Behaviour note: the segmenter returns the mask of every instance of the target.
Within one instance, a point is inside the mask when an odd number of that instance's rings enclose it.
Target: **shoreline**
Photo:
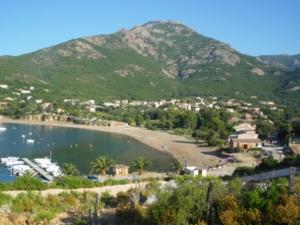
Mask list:
[[[156,150],[164,152],[169,154],[180,162],[185,163],[185,162],[190,166],[195,166],[201,168],[205,168],[217,165],[219,160],[218,156],[207,155],[203,153],[211,151],[210,147],[201,147],[197,146],[196,142],[185,137],[171,134],[161,131],[155,131],[142,128],[127,126],[116,126],[108,127],[104,126],[88,125],[82,125],[65,122],[61,122],[57,121],[53,122],[47,122],[32,120],[16,120],[8,118],[3,117],[0,119],[0,123],[24,124],[25,125],[35,125],[50,126],[71,128],[91,130],[96,131],[116,134],[126,136],[134,139]],[[163,150],[163,146],[167,146],[167,148]]]

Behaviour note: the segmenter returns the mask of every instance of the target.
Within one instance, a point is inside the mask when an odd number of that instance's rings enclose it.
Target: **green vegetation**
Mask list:
[[[232,125],[229,124],[230,115],[224,111],[218,111],[210,109],[206,109],[199,112],[198,117],[197,127],[193,134],[194,137],[198,140],[205,140],[209,146],[222,146],[224,145],[224,141],[229,135],[233,130]]]
[[[170,165],[172,169],[174,169],[177,175],[180,174],[181,171],[184,167],[184,165],[180,162],[178,160],[174,160],[176,161],[173,161],[171,165]]]
[[[105,156],[100,156],[96,158],[95,162],[92,162],[91,165],[91,172],[94,173],[104,176],[108,173],[109,168],[114,164],[114,161],[111,159]]]
[[[133,169],[138,171],[140,175],[142,175],[145,169],[149,167],[150,167],[151,164],[150,161],[142,157],[139,157],[133,161],[131,165],[131,166]]]
[[[300,164],[300,156],[298,155],[292,155],[294,156],[289,156],[283,159],[282,161],[278,162],[277,160],[270,158],[265,158],[261,161],[259,165],[258,164],[255,168],[249,167],[240,167],[236,168],[233,174],[235,176],[244,176],[258,173],[270,171],[278,169],[282,169],[290,167],[298,167]]]
[[[35,192],[20,193],[14,199],[0,192],[0,207],[4,206],[9,208],[11,214],[24,215],[27,220],[40,224],[46,224],[61,212],[71,212],[72,217],[83,225],[91,219],[105,224],[105,212],[101,210],[104,208],[108,209],[113,208],[115,220],[120,224],[129,225],[159,225],[172,224],[176,225],[183,224],[189,225],[199,224],[203,225],[208,224],[224,225],[241,224],[270,225],[281,225],[286,224],[291,225],[298,224],[300,220],[300,206],[299,202],[300,186],[300,181],[297,177],[293,186],[290,186],[285,178],[274,180],[263,185],[259,184],[244,184],[238,179],[232,179],[225,182],[218,178],[206,178],[198,177],[182,176],[175,180],[176,186],[168,186],[161,188],[159,183],[154,180],[149,182],[145,189],[134,189],[129,192],[119,192],[117,196],[113,196],[108,192],[104,192],[100,196],[94,193],[86,192],[82,193],[72,192],[63,192],[58,195],[53,195],[43,196],[39,193]],[[156,195],[156,200],[145,205],[147,198]],[[89,215],[92,212],[93,216],[89,219]]]
[[[17,176],[16,181],[5,183],[0,183],[0,191],[15,190],[25,190],[29,191],[36,190],[43,190],[53,188],[73,189],[80,188],[84,188],[99,187],[112,185],[116,185],[125,184],[129,182],[128,180],[124,179],[123,180],[109,179],[103,182],[96,182],[81,176],[63,176],[59,178],[58,178],[52,183],[46,184],[44,183],[39,179],[35,177],[29,176],[21,176],[23,177],[18,177]]]
[[[62,170],[63,174],[67,175],[68,176],[75,176],[80,174],[78,168],[77,170],[76,166],[70,163],[63,163],[62,166]]]
[[[266,184],[264,187],[254,184],[248,185],[244,185],[237,178],[225,183],[218,179],[182,177],[177,182],[177,187],[158,191],[154,191],[158,197],[157,201],[145,209],[142,209],[138,204],[133,211],[123,203],[121,208],[118,209],[116,215],[123,224],[158,225],[171,224],[177,225],[181,224],[192,225],[197,224],[201,225],[210,224],[223,225],[244,224],[269,225],[298,224],[300,219],[299,191],[300,183],[298,178],[294,187],[294,192],[289,192],[288,183],[286,179],[279,179]]]

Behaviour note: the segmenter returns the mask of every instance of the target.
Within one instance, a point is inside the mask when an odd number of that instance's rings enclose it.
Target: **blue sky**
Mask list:
[[[252,55],[269,54],[295,54],[300,53],[300,0],[295,0],[0,0],[0,55],[19,55],[66,41],[75,38],[89,35],[111,33],[123,28],[128,28],[154,20],[170,19],[181,22],[193,28],[202,34],[227,43],[240,52]]]

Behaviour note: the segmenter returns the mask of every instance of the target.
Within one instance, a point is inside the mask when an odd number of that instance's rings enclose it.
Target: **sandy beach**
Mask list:
[[[199,147],[195,141],[191,139],[181,136],[170,134],[166,132],[160,131],[154,131],[143,128],[134,127],[128,126],[103,126],[83,125],[79,125],[71,123],[61,122],[48,122],[29,120],[15,120],[3,117],[0,120],[1,123],[15,123],[19,124],[40,125],[63,127],[94,130],[97,131],[113,133],[128,136],[137,140],[157,150],[166,152],[170,154],[175,158],[180,161],[184,163],[185,161],[190,166],[196,166],[200,168],[204,168],[216,165],[219,161],[217,157],[206,154],[204,153],[213,150],[210,148]]]

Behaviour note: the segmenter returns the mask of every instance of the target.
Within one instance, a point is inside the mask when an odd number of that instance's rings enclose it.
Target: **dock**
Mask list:
[[[37,173],[49,182],[52,182],[54,179],[54,177],[48,173],[43,169],[33,162],[27,158],[22,158],[22,159],[25,163],[26,164],[36,171]]]

